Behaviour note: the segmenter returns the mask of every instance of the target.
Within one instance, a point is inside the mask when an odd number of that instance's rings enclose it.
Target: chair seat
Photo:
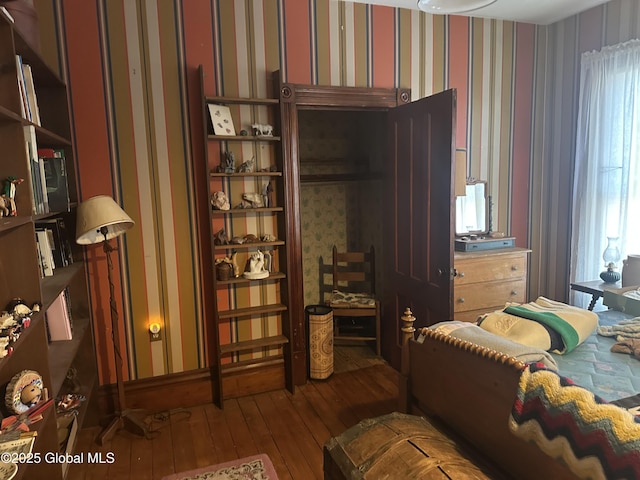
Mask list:
[[[337,290],[333,290],[329,303],[331,307],[340,308],[375,308],[376,304],[376,299],[372,295],[365,293],[342,292]]]

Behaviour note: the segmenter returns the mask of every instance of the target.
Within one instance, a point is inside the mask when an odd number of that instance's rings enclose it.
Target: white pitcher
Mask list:
[[[623,260],[622,279],[622,287],[633,286],[640,286],[640,255],[628,255],[627,259]]]

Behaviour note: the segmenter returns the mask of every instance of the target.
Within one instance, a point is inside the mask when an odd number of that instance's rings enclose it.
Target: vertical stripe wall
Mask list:
[[[560,224],[567,219],[571,171],[571,146],[573,105],[577,44],[600,45],[587,39],[598,24],[603,41],[620,29],[632,36],[638,28],[637,1],[621,0],[548,27],[458,16],[434,16],[416,11],[330,0],[36,0],[41,22],[53,23],[54,4],[61,13],[63,62],[51,61],[62,65],[69,84],[82,199],[101,193],[115,196],[137,225],[120,239],[116,268],[118,305],[125,328],[119,340],[121,351],[127,352],[127,377],[135,379],[195,369],[206,366],[205,336],[200,273],[199,229],[205,217],[195,209],[194,182],[205,173],[198,68],[203,65],[205,94],[214,95],[271,97],[271,71],[279,70],[284,81],[328,85],[411,88],[414,100],[450,88],[458,89],[457,147],[468,150],[468,175],[488,181],[493,201],[493,228],[517,235],[518,244],[535,250],[531,292],[561,292],[563,251],[552,246],[568,244]],[[101,384],[114,382],[104,255],[98,247],[87,247]],[[163,325],[162,342],[150,342],[147,326],[154,319]],[[557,202],[562,208],[549,217],[552,203]],[[615,14],[628,27],[616,28]],[[590,32],[580,26],[588,20]],[[43,29],[51,38],[55,30]]]

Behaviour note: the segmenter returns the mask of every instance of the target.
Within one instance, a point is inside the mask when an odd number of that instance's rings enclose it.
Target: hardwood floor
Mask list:
[[[121,431],[107,444],[101,447],[94,442],[99,429],[87,429],[79,432],[75,454],[85,452],[84,462],[71,465],[67,479],[72,480],[109,479],[160,479],[166,475],[198,468],[260,453],[266,453],[273,463],[280,480],[323,479],[322,447],[329,438],[340,434],[363,419],[379,416],[397,410],[398,396],[398,373],[381,359],[364,350],[360,351],[347,347],[336,347],[334,357],[334,374],[326,380],[309,382],[297,388],[295,394],[282,390],[225,401],[223,411],[210,404],[183,411],[171,412],[167,421],[154,423],[152,428],[158,427],[157,433],[149,440]],[[111,452],[114,459],[112,463],[88,464],[86,452],[101,452],[104,459]],[[354,364],[365,368],[352,370]]]

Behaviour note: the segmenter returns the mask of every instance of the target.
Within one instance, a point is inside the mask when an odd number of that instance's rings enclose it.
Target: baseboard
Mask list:
[[[155,412],[198,406],[214,402],[217,387],[212,379],[211,371],[207,368],[147,378],[125,382],[125,396],[128,408],[137,409],[143,409]],[[248,370],[226,374],[223,378],[223,388],[225,400],[285,388],[285,381],[282,365],[268,365]],[[117,396],[116,384],[99,386],[96,401],[96,407],[101,415],[105,416],[113,412]]]

